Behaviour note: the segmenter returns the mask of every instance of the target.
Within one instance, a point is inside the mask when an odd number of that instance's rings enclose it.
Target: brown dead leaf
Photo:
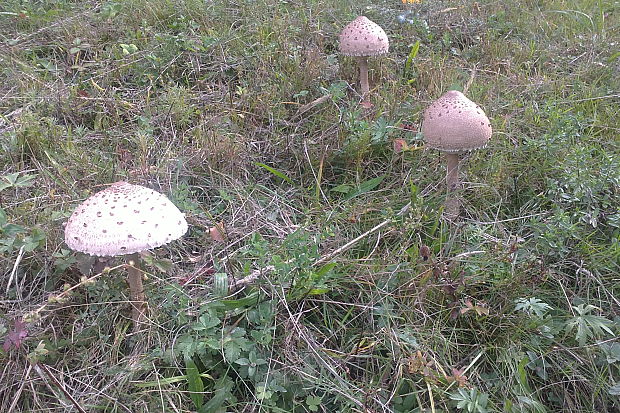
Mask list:
[[[448,377],[448,381],[451,382],[456,382],[459,388],[460,387],[468,387],[469,385],[467,377],[464,374],[464,369],[458,369],[452,368],[451,371],[452,371],[452,375]]]
[[[215,226],[209,228],[209,235],[213,241],[218,242],[224,242],[226,237],[225,238],[225,233],[223,223],[221,222],[214,225]]]

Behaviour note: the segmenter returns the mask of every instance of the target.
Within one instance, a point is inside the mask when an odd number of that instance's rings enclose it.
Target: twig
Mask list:
[[[317,106],[325,102],[331,98],[332,96],[331,94],[327,94],[320,97],[316,99],[311,102],[300,107],[292,119],[294,120],[316,106]]]
[[[106,274],[119,268],[128,266],[128,264],[121,264],[111,268],[107,268],[103,271],[89,278],[83,279],[78,283],[55,296],[56,301],[61,300],[66,296],[70,294],[73,290],[78,288],[83,285],[91,282],[105,273]],[[36,315],[45,309],[49,304],[50,306],[51,301],[46,302],[48,303],[43,304],[39,307],[33,311],[29,312],[24,318],[28,318],[28,315]]]
[[[34,366],[38,373],[42,376],[38,370],[42,370],[47,376],[64,394],[67,397],[80,413],[87,413],[64,387],[54,376],[45,365],[41,363],[36,363]]]
[[[468,91],[471,86],[472,85],[476,75],[477,69],[477,64],[475,64],[471,71],[471,72],[470,76],[463,89],[463,94],[467,94]]]
[[[315,266],[321,265],[329,261],[349,249],[361,240],[371,235],[382,228],[388,225],[391,221],[391,219],[387,219],[377,225],[369,230],[350,241],[337,249],[326,255],[322,257],[313,264]],[[411,207],[411,203],[407,203],[395,216],[401,216],[405,214]]]
[[[312,264],[316,266],[322,265],[336,257],[349,249],[361,240],[371,235],[387,225],[391,222],[391,219],[387,219],[369,230],[328,254],[320,258]],[[268,266],[253,271],[247,276],[239,280],[230,283],[230,289],[236,289],[252,283],[261,276],[274,270],[275,266]],[[403,216],[410,208],[412,203],[407,203],[395,216]]]
[[[24,378],[23,377],[22,382],[14,397],[12,402],[8,410],[8,412],[13,412],[15,407],[16,406],[18,402],[24,387],[28,380],[30,372],[32,368],[32,365],[29,365]]]
[[[21,246],[11,272],[9,278],[7,285],[6,292],[7,296],[10,289],[11,283],[15,276],[15,283],[16,293],[17,297],[21,300],[21,293],[19,290],[19,284],[16,276],[17,270],[22,259],[24,254],[24,246]]]

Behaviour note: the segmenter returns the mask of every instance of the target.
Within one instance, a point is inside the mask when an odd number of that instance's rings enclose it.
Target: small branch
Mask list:
[[[17,257],[15,261],[7,283],[6,294],[8,295],[10,289],[11,283],[15,277],[15,283],[16,293],[17,297],[21,300],[21,293],[19,289],[19,284],[16,275],[19,265],[23,257],[24,253],[24,246],[21,246],[18,253]]]
[[[29,365],[25,375],[22,380],[19,388],[15,394],[12,402],[8,410],[8,412],[13,412],[18,402],[23,390],[25,386],[28,381],[27,379],[29,378],[30,372],[32,368],[32,365]]]
[[[312,264],[315,266],[319,266],[324,264],[346,251],[363,239],[371,235],[387,225],[391,222],[391,219],[387,219],[377,225],[369,230],[343,245],[337,249],[320,258]],[[269,266],[255,270],[247,276],[230,284],[230,289],[237,289],[252,283],[262,276],[274,270],[275,266]],[[407,203],[395,216],[403,216],[410,208],[412,203]]]
[[[47,376],[64,394],[71,402],[80,413],[87,413],[78,403],[72,396],[56,378],[49,370],[44,364],[38,363],[34,365],[35,369],[44,380],[43,376],[40,372],[41,369]]]
[[[27,314],[24,318],[25,320],[33,315],[37,315],[46,308],[53,302],[61,301],[69,295],[74,290],[84,285],[92,282],[99,277],[105,273],[106,274],[119,268],[126,267],[128,264],[121,264],[114,267],[105,269],[105,270],[91,277],[83,279],[78,283],[71,287],[65,290],[57,295],[53,296],[54,300],[51,300],[32,311]]]
[[[382,222],[369,230],[350,241],[337,249],[326,255],[317,260],[313,265],[316,266],[324,264],[339,255],[346,251],[363,239],[371,235],[387,225],[391,222],[391,219],[387,219]],[[401,216],[405,214],[411,207],[411,203],[407,203],[395,216]]]
[[[325,102],[332,98],[332,94],[328,94],[320,97],[316,99],[311,102],[300,107],[292,119],[294,120],[304,114],[304,113]]]
[[[474,65],[474,67],[472,69],[470,76],[463,89],[463,94],[467,94],[468,91],[471,86],[472,85],[476,75],[477,71],[477,65]]]

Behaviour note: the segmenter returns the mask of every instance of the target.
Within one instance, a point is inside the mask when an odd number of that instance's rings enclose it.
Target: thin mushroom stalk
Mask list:
[[[370,87],[369,89],[368,70],[368,64],[367,57],[363,56],[359,56],[357,59],[358,61],[360,72],[360,81],[361,89],[362,103],[369,103],[369,95]]]
[[[139,260],[139,254],[135,253],[127,257],[128,282],[130,289],[130,294],[132,309],[132,320],[134,324],[134,329],[138,329],[145,317],[146,307],[146,297],[143,284],[143,278],[141,270],[137,267]]]
[[[446,179],[447,189],[447,197],[445,203],[445,211],[447,216],[451,218],[457,217],[460,212],[460,201],[458,197],[455,193],[460,185],[459,176],[459,169],[460,155],[457,153],[446,153],[447,167]]]

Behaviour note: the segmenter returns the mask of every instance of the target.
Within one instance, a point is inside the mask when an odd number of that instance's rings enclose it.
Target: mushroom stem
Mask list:
[[[362,102],[367,103],[368,101],[369,90],[368,71],[368,64],[366,56],[360,56],[357,58],[360,70],[360,80],[361,86]]]
[[[138,330],[139,324],[143,321],[145,313],[145,297],[144,288],[142,280],[142,272],[137,267],[139,260],[139,256],[137,253],[127,256],[128,272],[128,281],[130,288],[130,294],[132,309],[132,317],[134,325],[134,330]]]
[[[458,196],[453,193],[459,188],[459,153],[446,153],[447,165],[447,173],[446,178],[448,195],[447,196],[444,209],[448,218],[454,218],[458,216],[460,211],[460,202]]]

